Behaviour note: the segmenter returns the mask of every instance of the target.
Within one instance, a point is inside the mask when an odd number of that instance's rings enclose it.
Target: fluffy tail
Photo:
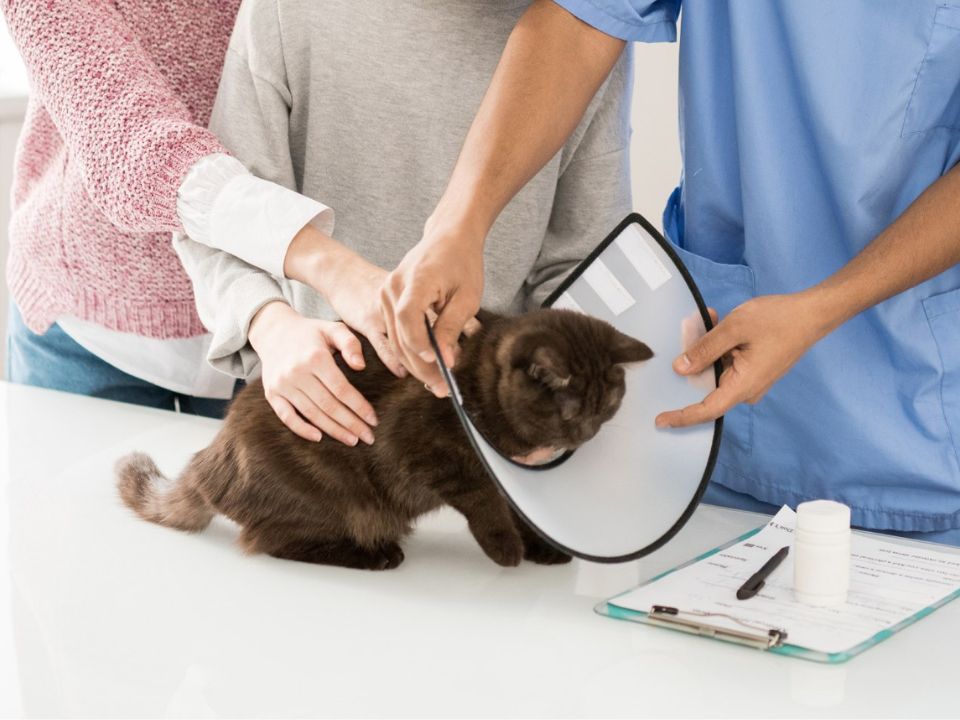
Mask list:
[[[192,469],[187,469],[177,481],[171,481],[163,475],[149,456],[141,453],[134,453],[119,460],[116,466],[117,486],[123,502],[145,520],[189,532],[197,532],[207,527],[216,512],[187,479]]]

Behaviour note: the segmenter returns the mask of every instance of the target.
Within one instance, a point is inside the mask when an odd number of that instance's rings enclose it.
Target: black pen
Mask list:
[[[789,552],[789,546],[784,546],[775,554],[755,573],[738,589],[736,595],[739,600],[745,600],[751,598],[757,594],[765,584],[765,580],[782,562]]]

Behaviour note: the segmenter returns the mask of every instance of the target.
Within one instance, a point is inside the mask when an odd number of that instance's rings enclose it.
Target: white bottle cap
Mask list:
[[[801,503],[797,508],[797,529],[817,533],[835,533],[847,531],[850,527],[851,517],[850,508],[842,503],[828,500],[817,500]]]

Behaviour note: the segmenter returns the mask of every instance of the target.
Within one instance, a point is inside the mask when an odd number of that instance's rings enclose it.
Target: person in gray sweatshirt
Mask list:
[[[422,236],[425,221],[437,203],[509,35],[529,0],[244,0],[230,46],[210,127],[230,151],[257,176],[287,186],[334,209],[337,221],[331,237],[318,224],[307,225],[287,248],[276,248],[285,277],[278,277],[219,250],[178,235],[174,244],[194,286],[200,318],[214,336],[208,358],[215,368],[242,379],[262,373],[267,398],[281,419],[300,436],[317,441],[326,434],[345,443],[372,442],[376,418],[372,407],[346,380],[332,359],[338,351],[353,368],[362,368],[358,341],[349,328],[368,337],[382,360],[398,375],[406,372],[390,350],[379,305],[380,283]],[[484,248],[483,307],[498,313],[518,313],[536,307],[630,210],[629,142],[632,59],[628,48],[566,145],[502,212]]]

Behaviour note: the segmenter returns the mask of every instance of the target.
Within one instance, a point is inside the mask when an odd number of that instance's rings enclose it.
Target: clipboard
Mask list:
[[[688,609],[666,605],[651,605],[649,612],[642,612],[618,606],[616,600],[637,589],[633,588],[596,605],[594,611],[600,615],[619,620],[640,623],[701,636],[777,654],[825,664],[838,664],[846,662],[929,615],[937,609],[960,597],[960,588],[896,623],[876,633],[868,639],[840,652],[822,652],[791,643],[789,626],[741,624],[736,628],[720,626],[715,622],[719,613],[703,613]],[[649,586],[678,571],[696,564],[720,552],[745,541],[758,534],[766,526],[761,526],[706,552],[643,583],[640,587]],[[927,542],[855,530],[854,535],[870,536],[909,548],[932,548],[955,555],[960,561],[960,549]],[[727,615],[728,620],[740,621]]]

